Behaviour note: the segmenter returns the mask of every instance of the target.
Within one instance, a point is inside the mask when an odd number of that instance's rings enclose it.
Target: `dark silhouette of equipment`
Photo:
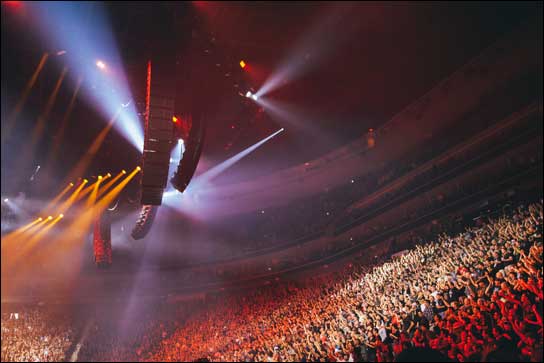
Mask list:
[[[150,230],[152,226],[159,207],[150,205],[144,205],[141,210],[140,215],[132,231],[131,236],[136,240],[144,238]]]
[[[192,118],[191,123],[191,127],[189,132],[189,136],[185,143],[185,151],[179,163],[176,171],[170,180],[173,186],[180,192],[184,192],[195,173],[203,148],[206,131],[206,125],[203,114],[200,114],[196,117]]]
[[[95,264],[100,268],[107,268],[111,266],[112,262],[111,230],[111,221],[108,212],[97,214],[94,224],[93,233],[93,245]]]

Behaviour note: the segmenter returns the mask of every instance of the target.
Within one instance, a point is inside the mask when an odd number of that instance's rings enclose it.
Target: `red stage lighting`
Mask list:
[[[181,117],[173,116],[172,120],[175,124],[174,131],[175,138],[180,138],[184,140],[187,140],[192,124],[191,118],[187,117],[188,118],[182,119]]]
[[[2,5],[7,5],[13,7],[19,7],[21,4],[22,6],[21,1],[2,1]]]

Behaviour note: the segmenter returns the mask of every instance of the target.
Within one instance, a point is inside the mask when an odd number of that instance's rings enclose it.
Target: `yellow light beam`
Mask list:
[[[33,247],[41,240],[45,237],[50,229],[63,218],[64,214],[60,214],[54,219],[46,219],[46,221],[50,221],[50,223],[36,233],[22,245],[10,259],[10,264],[14,265],[22,257],[29,252],[30,252]]]
[[[70,189],[75,185],[73,184],[75,183],[71,182],[50,202],[51,206],[55,205],[68,191]]]
[[[89,194],[93,189],[97,183],[99,181],[97,181],[92,184],[88,186],[80,192],[75,201],[76,202],[80,200]]]
[[[32,235],[42,228],[43,226],[44,225],[51,220],[52,220],[52,216],[50,216],[45,218],[44,218],[37,224],[26,230],[23,234],[20,239],[23,240],[30,237]]]
[[[53,139],[53,146],[47,158],[47,164],[49,164],[55,160],[59,149],[62,142],[69,118],[72,112],[83,78],[79,77],[75,88],[66,111],[64,115],[59,128]]]
[[[98,207],[98,212],[100,213],[109,206],[109,205],[119,194],[124,188],[134,177],[141,169],[138,165],[125,179],[116,186],[101,199],[97,202],[96,206]]]
[[[21,111],[38,77],[42,70],[49,55],[48,53],[44,53],[41,58],[34,72],[24,88],[20,98],[11,114],[7,117],[6,126],[2,133],[2,145],[11,131],[11,129],[15,120]]]
[[[28,242],[30,243],[38,241],[41,238],[57,223],[65,216],[62,214],[60,214],[47,225],[36,233]]]
[[[86,152],[80,160],[68,175],[67,180],[71,180],[83,175],[89,165],[93,159],[96,153],[99,149],[113,125],[119,114],[121,109],[119,108],[115,115],[112,117],[108,123],[101,131],[93,141]]]
[[[94,184],[96,184],[95,185],[90,196],[87,200],[86,203],[86,207],[92,207],[94,204],[96,200],[97,195],[99,186],[101,181],[102,181],[102,177],[100,175],[98,179]]]
[[[89,230],[94,220],[94,216],[97,215],[106,209],[110,204],[141,169],[140,167],[137,167],[113,189],[105,195],[102,199],[98,200],[94,206],[83,212],[81,216],[75,219],[73,223],[64,231],[57,241],[56,241],[47,248],[51,249],[65,249],[70,243],[70,241],[81,241]],[[54,253],[54,251],[45,251],[42,255],[47,257],[47,253]]]
[[[76,202],[82,199],[83,198],[93,190],[94,190],[94,188],[100,180],[97,180],[96,182],[90,185],[81,191],[76,200]],[[103,178],[102,177],[101,181],[105,180],[107,177],[107,176]],[[111,177],[111,174],[110,175]]]
[[[123,170],[116,175],[116,176],[101,187],[98,193],[97,198],[99,198],[116,182],[122,176],[126,174],[126,170],[123,174]]]
[[[44,130],[46,122],[57,97],[58,92],[67,71],[67,67],[64,67],[55,85],[53,92],[50,94],[43,112],[39,116],[36,125],[35,125],[31,136],[30,141],[27,146],[21,154],[16,163],[19,167],[18,171],[19,171],[26,166],[27,161],[32,159],[35,149],[38,145]]]
[[[63,69],[47,102],[44,110],[42,114],[38,118],[37,124],[34,128],[31,138],[31,146],[35,146],[41,136],[47,120],[55,102],[57,97],[58,92],[65,76],[67,71],[67,67],[64,67]]]
[[[2,238],[2,243],[7,243],[11,240],[19,236],[24,233],[35,225],[43,220],[43,219],[44,218],[40,217],[24,226],[21,227],[14,231],[13,231]]]
[[[2,246],[2,253],[6,253],[4,251],[6,247],[10,248],[14,248],[22,243],[29,238],[36,232],[45,224],[53,218],[42,218],[38,223],[34,224],[28,228],[24,231],[8,239],[4,239]]]
[[[49,213],[51,209],[53,209],[59,201],[74,185],[75,184],[71,182],[52,200],[50,201],[42,211],[43,214]]]
[[[39,217],[32,222],[18,229],[17,232],[21,233],[29,229],[33,226],[39,222],[40,222],[44,219],[41,217]]]
[[[57,208],[59,213],[64,213],[77,201],[76,197],[77,198],[79,194],[83,187],[87,184],[88,180],[84,179],[80,184],[78,187],[72,194],[65,202],[61,204],[59,208]]]

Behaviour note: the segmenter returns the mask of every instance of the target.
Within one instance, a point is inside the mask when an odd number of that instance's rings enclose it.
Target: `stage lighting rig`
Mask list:
[[[103,61],[99,60],[97,62],[96,60],[96,65],[99,69],[104,70],[105,70],[106,66],[106,65]]]
[[[192,118],[190,115],[182,118],[180,117],[174,116],[173,115],[172,120],[174,124],[174,139],[178,140],[180,139],[184,140],[188,140],[191,128],[192,128]]]

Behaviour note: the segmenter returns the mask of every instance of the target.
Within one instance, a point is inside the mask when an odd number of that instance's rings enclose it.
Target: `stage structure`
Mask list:
[[[167,183],[171,152],[175,144],[174,135],[175,122],[173,123],[175,98],[175,65],[170,62],[149,61],[147,65],[146,96],[144,147],[142,161],[141,200],[142,205],[158,206],[162,204],[162,196]]]
[[[185,146],[185,152],[181,155],[177,169],[171,180],[173,186],[180,192],[184,192],[195,172],[202,152],[206,128],[202,111],[194,114],[188,113],[182,117],[175,116],[175,76],[175,65],[173,61],[149,61],[147,65],[146,98],[144,146],[142,161],[141,199],[142,208],[139,217],[131,234],[134,239],[141,239],[145,237],[151,228],[159,207],[162,203],[162,197],[168,181],[168,174],[171,152],[178,140],[183,139]]]
[[[174,27],[166,35],[162,42],[157,42],[158,49],[151,50],[147,70],[144,153],[143,153],[141,191],[141,213],[131,234],[134,239],[144,238],[150,230],[159,207],[162,203],[162,197],[167,181],[171,151],[181,137],[184,142],[185,150],[175,171],[169,180],[176,190],[182,193],[186,190],[195,173],[201,156],[206,135],[207,119],[213,115],[211,105],[226,93],[231,92],[237,94],[246,91],[246,73],[239,65],[239,59],[230,57],[217,43],[215,36],[207,31],[205,21],[189,6],[175,16]],[[209,84],[221,84],[221,87],[209,87]],[[157,55],[171,54],[166,58],[157,57]],[[252,102],[243,107],[253,107],[256,105]],[[170,47],[161,49],[166,43]],[[189,29],[192,31],[179,31]]]
[[[107,211],[105,211],[97,215],[94,223],[93,234],[93,245],[95,264],[100,268],[107,268],[111,266],[112,262],[111,228],[111,222],[110,217]]]
[[[175,124],[173,120],[175,109],[175,66],[174,61],[150,61],[147,64],[146,91],[145,116],[144,123],[144,147],[142,161],[141,200],[141,212],[131,234],[134,239],[144,238],[150,230],[159,207],[162,203],[162,196],[168,180],[168,173],[170,161],[170,155],[175,143]]]

